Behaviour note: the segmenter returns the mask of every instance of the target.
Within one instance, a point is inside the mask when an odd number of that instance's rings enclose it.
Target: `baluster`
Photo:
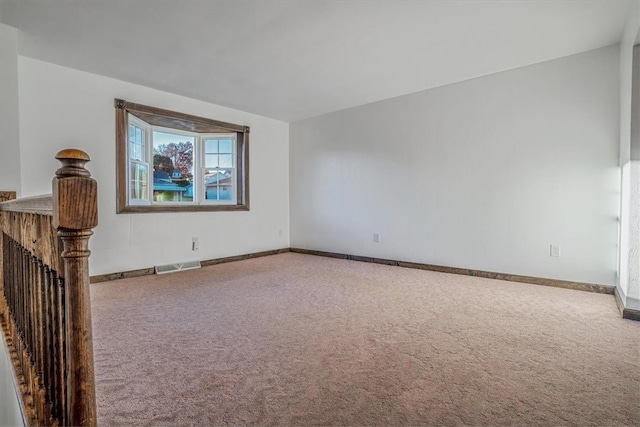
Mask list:
[[[38,354],[36,368],[36,373],[38,381],[38,395],[39,406],[41,413],[41,425],[47,424],[49,419],[46,402],[46,387],[47,385],[45,376],[46,368],[46,356],[47,352],[46,345],[46,316],[47,308],[44,290],[43,265],[39,259],[34,257],[36,261],[34,265],[35,280],[37,299],[37,352]],[[40,230],[40,224],[43,218],[38,218],[38,226],[36,230]]]
[[[23,262],[19,248],[14,246],[14,259],[16,263],[17,269],[14,276],[15,284],[16,298],[14,302],[14,308],[16,311],[16,328],[24,344],[26,336],[24,329],[24,322],[25,318],[24,315],[25,293],[22,285],[23,281],[24,269],[22,263]]]
[[[52,274],[50,268],[44,265],[44,276],[47,314],[46,315],[46,342],[47,354],[45,372],[45,382],[47,394],[47,401],[51,420],[57,417],[54,406],[55,398],[55,342],[54,335],[55,321],[54,312],[55,306],[52,282]]]
[[[51,276],[49,268],[41,262],[42,288],[44,316],[44,325],[43,329],[45,354],[44,352],[43,381],[45,392],[46,418],[50,424],[54,417],[52,404],[54,383],[53,366],[53,360],[54,354],[53,350],[52,309],[53,302],[51,296]]]
[[[28,292],[29,298],[29,307],[27,312],[29,321],[29,335],[30,339],[28,347],[29,358],[29,365],[28,365],[31,381],[31,394],[36,411],[36,416],[38,413],[38,381],[36,369],[37,357],[37,295],[34,284],[34,264],[28,251],[24,248],[24,257],[27,268],[27,274],[26,281],[24,285]],[[37,423],[40,423],[39,418]]]
[[[34,398],[36,405],[36,412],[38,416],[38,424],[44,425],[44,414],[42,378],[42,356],[43,352],[42,345],[42,305],[40,291],[38,263],[34,256],[31,256],[32,262],[32,275],[30,284],[33,293],[34,309],[33,315],[34,335],[34,362],[33,366],[35,391]]]
[[[25,336],[23,326],[23,309],[24,298],[21,281],[23,272],[22,265],[22,260],[18,249],[12,240],[11,244],[12,256],[15,267],[11,278],[14,282],[13,286],[14,298],[12,302],[14,315],[14,323],[13,330],[15,337],[15,341],[18,345],[17,352],[19,367],[23,376],[23,380],[26,386],[27,377],[25,373],[23,364],[24,360],[23,349]]]
[[[5,301],[8,310],[11,310],[12,293],[12,288],[13,280],[11,276],[16,265],[12,262],[9,244],[9,240],[6,234],[3,232],[1,236],[2,240],[1,244],[3,249],[2,254],[3,269],[2,273],[3,293],[5,297]],[[8,317],[11,317],[11,312],[4,314]],[[8,322],[8,319],[4,320]]]
[[[28,306],[27,310],[28,328],[29,341],[27,347],[29,358],[28,368],[31,382],[30,385],[30,392],[35,406],[37,403],[37,379],[35,370],[36,356],[35,352],[36,346],[36,336],[35,313],[36,309],[35,293],[33,287],[33,264],[31,261],[28,251],[23,248],[23,255],[27,273],[25,279],[24,285],[28,295]]]
[[[25,248],[26,263],[28,264],[29,272],[26,285],[29,291],[30,297],[30,308],[29,310],[31,343],[29,349],[31,360],[30,368],[32,375],[32,397],[33,397],[36,415],[40,415],[38,394],[39,390],[38,365],[39,350],[38,339],[38,297],[35,271],[35,260]],[[40,418],[37,419],[38,424],[42,424]]]
[[[30,323],[29,310],[30,312],[30,294],[26,285],[28,278],[28,264],[25,258],[23,249],[19,247],[18,254],[18,258],[20,262],[20,278],[19,282],[20,300],[19,306],[21,311],[21,322],[20,326],[22,339],[21,365],[27,388],[27,392],[30,399],[33,395],[32,382],[32,378],[30,366],[30,354],[29,350],[31,346]]]
[[[64,282],[62,278],[56,277],[57,299],[57,332],[56,330],[58,363],[57,367],[58,401],[58,411],[61,425],[67,425],[69,418],[67,410],[67,398],[66,367],[67,363],[66,346],[66,338],[65,299],[66,301]]]

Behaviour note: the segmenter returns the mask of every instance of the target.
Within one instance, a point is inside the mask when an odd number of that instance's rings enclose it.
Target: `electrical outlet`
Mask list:
[[[550,256],[553,257],[560,257],[561,252],[561,248],[560,245],[551,244],[550,247]]]
[[[197,251],[199,248],[199,238],[197,237],[193,237],[192,240],[192,251]]]
[[[374,233],[373,236],[373,242],[379,243],[380,241],[380,234],[378,233]]]

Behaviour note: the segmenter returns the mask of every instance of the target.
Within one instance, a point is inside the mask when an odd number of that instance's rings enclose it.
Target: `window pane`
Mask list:
[[[233,200],[233,184],[232,180],[233,176],[233,169],[227,169],[221,170],[219,169],[204,169],[204,198],[207,200]]]
[[[157,202],[193,202],[193,149],[196,137],[174,133],[154,131],[152,135],[154,152],[153,163],[154,167],[153,178],[153,200]]]
[[[219,141],[219,151],[220,153],[231,154],[233,153],[233,148],[232,141],[229,139],[222,139],[220,140]]]
[[[218,156],[218,154],[206,154],[205,157],[205,167],[208,168],[214,168],[219,167]]]
[[[129,125],[129,159],[144,161],[145,160],[144,149],[144,130],[136,125]]]
[[[219,200],[232,200],[233,198],[232,188],[229,184],[228,186],[220,186],[219,189]]]
[[[224,167],[228,168],[229,167],[233,167],[233,156],[230,154],[220,154],[219,157],[219,167]]]
[[[210,186],[206,188],[205,195],[205,199],[210,200],[219,200],[218,197],[218,187],[216,186]]]
[[[176,179],[171,177],[171,175],[164,171],[153,170],[153,201],[158,202],[193,202],[193,185],[191,181],[180,178]]]
[[[157,190],[154,182],[153,201],[156,202],[191,202],[191,199],[187,199],[183,196],[184,192],[179,191],[165,190]]]
[[[206,139],[205,142],[205,152],[208,153],[218,153],[218,140],[216,139]]]
[[[136,163],[132,163],[130,169],[130,198],[137,200],[147,200],[148,172],[148,166],[146,165]]]

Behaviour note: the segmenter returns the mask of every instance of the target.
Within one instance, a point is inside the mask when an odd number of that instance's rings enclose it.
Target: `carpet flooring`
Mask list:
[[[176,273],[100,283],[91,285],[98,422],[100,426],[288,425],[569,426],[640,426],[640,322],[621,319],[613,296],[290,253],[286,253]]]

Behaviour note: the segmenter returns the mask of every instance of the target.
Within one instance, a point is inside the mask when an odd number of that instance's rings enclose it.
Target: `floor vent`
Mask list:
[[[201,264],[200,261],[189,261],[187,262],[177,263],[162,265],[155,266],[155,274],[163,274],[180,271],[200,268]]]

